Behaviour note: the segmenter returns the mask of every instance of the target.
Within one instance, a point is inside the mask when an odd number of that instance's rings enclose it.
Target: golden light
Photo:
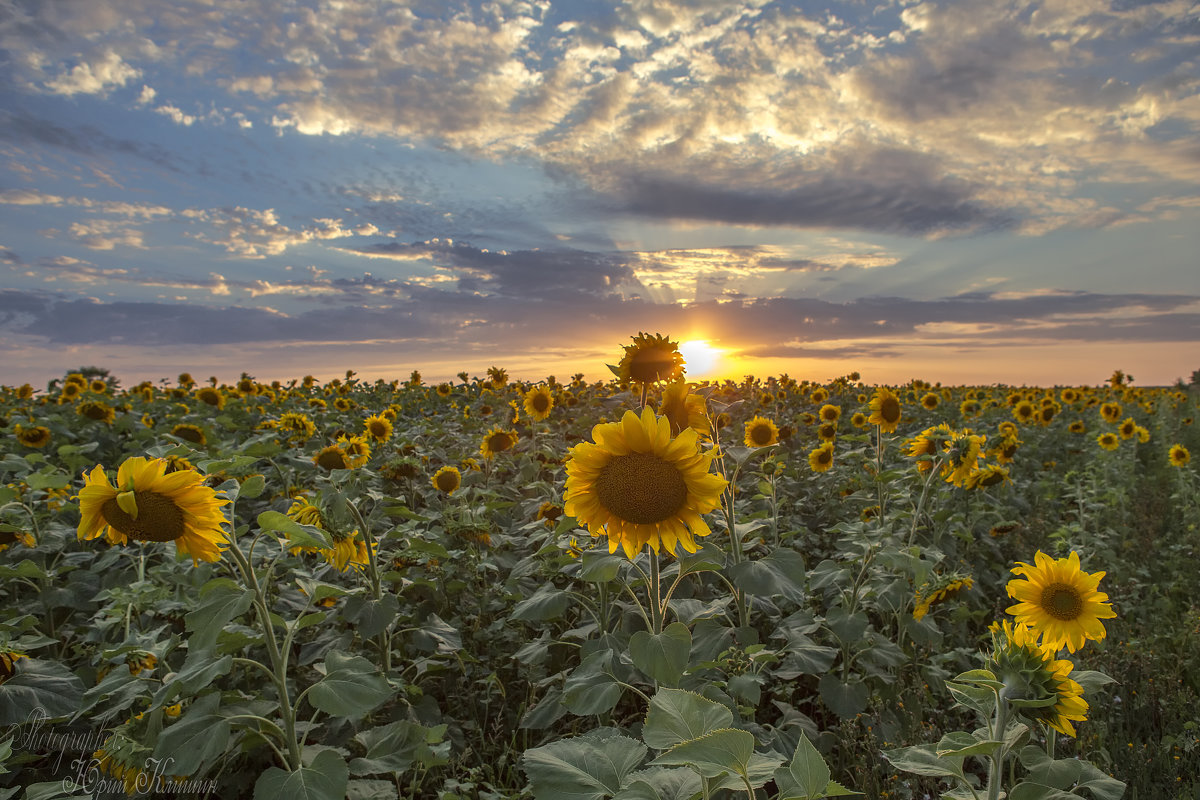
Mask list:
[[[722,350],[711,346],[707,340],[691,340],[680,343],[679,350],[685,361],[686,374],[689,379],[711,377],[721,358]]]

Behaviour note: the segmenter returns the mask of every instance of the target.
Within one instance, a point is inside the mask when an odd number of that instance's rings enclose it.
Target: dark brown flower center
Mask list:
[[[596,480],[597,495],[605,509],[625,521],[638,524],[654,524],[673,517],[686,502],[688,491],[685,480],[675,465],[649,453],[631,453],[613,458],[601,471]]]
[[[130,539],[137,541],[167,542],[179,539],[185,533],[185,522],[183,512],[172,499],[156,492],[138,490],[133,492],[139,516],[135,520],[120,507],[115,496],[106,501],[101,508],[101,513],[107,523]]]
[[[1055,583],[1046,587],[1042,592],[1040,606],[1051,616],[1062,621],[1071,621],[1077,619],[1081,614],[1083,607],[1082,597],[1076,588],[1067,584]]]
[[[880,417],[887,423],[891,424],[899,421],[901,414],[901,407],[899,401],[893,397],[885,397],[880,405]]]
[[[543,413],[549,409],[551,399],[547,394],[538,393],[533,396],[531,403],[534,410],[539,413]]]
[[[666,380],[672,375],[676,368],[675,351],[671,349],[653,347],[641,349],[630,358],[630,377],[636,381],[646,383]]]
[[[488,437],[488,449],[494,452],[499,452],[509,449],[512,445],[511,437],[507,433],[499,432]]]
[[[346,459],[346,455],[340,448],[334,447],[324,448],[318,455],[317,462],[318,466],[328,470],[339,469],[347,469],[349,465]]]
[[[772,432],[770,426],[760,423],[752,427],[750,433],[750,438],[756,445],[763,446],[769,444],[772,438]]]
[[[445,472],[435,476],[436,485],[439,490],[444,492],[449,493],[458,488],[460,482],[460,478],[457,474],[450,472]]]

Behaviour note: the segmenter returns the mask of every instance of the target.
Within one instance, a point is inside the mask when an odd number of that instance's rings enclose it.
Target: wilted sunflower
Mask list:
[[[25,447],[36,448],[44,448],[50,441],[51,433],[48,428],[41,426],[36,426],[27,428],[17,424],[14,428],[14,432],[18,441]]]
[[[597,424],[592,431],[593,442],[582,442],[571,448],[566,466],[567,476],[564,512],[573,516],[595,536],[607,533],[610,554],[620,546],[631,560],[648,544],[657,552],[663,547],[672,554],[679,543],[688,553],[698,550],[694,537],[711,533],[701,515],[716,508],[728,481],[709,472],[713,455],[699,452],[697,432],[688,428],[672,439],[669,422],[646,407],[640,416],[628,410],[619,422]]]
[[[384,416],[376,414],[368,417],[364,422],[365,434],[375,441],[380,443],[385,442],[393,435],[393,425],[391,421]]]
[[[832,467],[834,446],[832,442],[828,442],[816,448],[809,453],[808,460],[811,468],[816,472],[823,472],[828,470]]]
[[[219,409],[223,409],[226,402],[225,394],[216,388],[209,386],[200,388],[196,392],[196,397],[200,402]]]
[[[1097,437],[1097,442],[1101,448],[1110,451],[1116,451],[1119,447],[1120,441],[1116,434],[1110,432],[1106,432]]]
[[[438,490],[447,494],[451,494],[461,486],[461,474],[459,470],[452,466],[442,466],[434,475],[432,479],[432,485]]]
[[[1074,665],[1068,660],[1055,660],[1053,651],[1038,645],[1036,632],[1021,623],[1014,624],[1006,620],[992,626],[994,649],[991,660],[997,678],[1016,693],[1014,700],[1035,701],[1022,706],[1018,712],[1034,719],[1040,720],[1064,735],[1075,737],[1075,730],[1071,722],[1085,722],[1088,705],[1082,696],[1083,690],[1080,684],[1069,677]],[[1043,700],[1054,700],[1045,706],[1034,703]]]
[[[702,395],[689,393],[691,385],[681,380],[670,384],[663,391],[662,395],[660,413],[667,418],[671,428],[672,435],[677,435],[685,429],[691,428],[702,438],[708,439],[710,432],[710,425],[706,410],[705,399]]]
[[[870,424],[878,426],[882,432],[891,433],[895,431],[902,417],[902,408],[899,398],[887,388],[882,386],[877,388],[870,402],[871,415],[868,420]]]
[[[1175,467],[1183,467],[1190,463],[1190,453],[1187,448],[1180,444],[1175,444],[1170,449],[1168,455],[1170,464]]]
[[[360,538],[359,530],[355,529],[348,534],[335,531],[328,531],[334,543],[333,549],[325,551],[326,560],[340,572],[344,572],[351,567],[361,571],[368,565],[369,556],[365,542]],[[373,542],[372,549],[377,546]]]
[[[632,339],[634,344],[624,346],[625,354],[616,368],[610,367],[621,382],[631,382],[637,384],[647,384],[661,381],[670,383],[682,377],[684,370],[684,360],[678,348],[678,344],[658,334],[640,333]]]
[[[748,447],[760,447],[778,444],[778,428],[772,420],[757,415],[745,423],[743,443]]]
[[[1039,550],[1035,556],[1035,566],[1021,561],[1011,571],[1015,574],[1024,576],[1027,580],[1013,579],[1007,585],[1007,594],[1019,602],[1005,610],[1016,617],[1016,623],[1029,625],[1039,636],[1043,645],[1053,652],[1064,646],[1072,653],[1081,648],[1087,639],[1101,641],[1107,634],[1101,620],[1117,616],[1109,604],[1107,594],[1097,591],[1099,582],[1106,572],[1088,573],[1081,571],[1078,553],[1072,551],[1067,558],[1054,559]]]
[[[206,436],[204,431],[200,427],[190,424],[182,423],[174,426],[171,431],[171,435],[185,440],[202,447],[206,445]]]
[[[203,483],[203,475],[187,470],[166,474],[166,460],[131,457],[121,464],[118,471],[116,488],[110,484],[103,467],[97,466],[86,477],[86,484],[78,495],[81,518],[77,533],[79,540],[93,539],[105,534],[110,541],[125,544],[127,540],[161,542],[174,541],[179,554],[190,555],[194,562],[219,560],[226,535],[222,528],[225,521],[221,508],[229,502]]]
[[[481,440],[480,451],[483,457],[489,459],[500,453],[508,450],[515,446],[518,437],[515,430],[504,430],[498,426],[494,426]]]
[[[525,411],[533,420],[542,421],[549,417],[554,405],[554,400],[549,387],[541,384],[525,393],[523,404]]]
[[[974,585],[973,577],[955,573],[950,575],[940,576],[931,584],[926,584],[919,588],[914,597],[913,619],[919,621],[926,616],[933,606],[955,598],[961,593],[971,589]]]
[[[320,509],[306,497],[302,496],[295,498],[286,513],[288,517],[299,523],[325,529],[325,523]]]

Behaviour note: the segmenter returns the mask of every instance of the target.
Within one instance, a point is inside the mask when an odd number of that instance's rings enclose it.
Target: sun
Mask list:
[[[710,377],[721,358],[722,350],[712,347],[707,340],[691,340],[680,343],[679,350],[685,361],[685,368],[688,378],[697,378]]]

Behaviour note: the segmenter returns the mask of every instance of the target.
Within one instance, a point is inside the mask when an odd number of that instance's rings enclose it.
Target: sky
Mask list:
[[[821,381],[857,370],[869,384],[919,379],[954,384],[1099,385],[1118,367],[1141,385],[1166,385],[1200,367],[1200,6],[1195,0],[994,0],[804,3],[775,0],[265,0],[0,0],[0,385],[41,384],[85,364],[106,368],[126,385],[189,373],[232,381],[244,372],[264,381],[305,376],[404,379],[416,368],[430,381],[501,365],[515,378],[605,377],[640,330],[707,345],[716,362],[689,378],[776,374]]]

